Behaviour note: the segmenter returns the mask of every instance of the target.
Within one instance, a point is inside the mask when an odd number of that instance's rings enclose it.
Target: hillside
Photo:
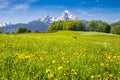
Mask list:
[[[3,80],[7,79],[12,80],[34,80],[81,80],[106,80],[104,79],[111,80],[119,80],[120,78],[120,44],[120,36],[118,35],[102,33],[93,32],[67,31],[57,31],[59,32],[49,33],[38,33],[20,34],[10,35],[0,34],[0,75],[0,79]]]
[[[120,26],[120,21],[116,22],[111,24],[113,26]]]

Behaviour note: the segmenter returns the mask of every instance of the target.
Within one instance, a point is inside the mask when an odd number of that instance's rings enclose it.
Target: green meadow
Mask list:
[[[0,80],[120,80],[120,37],[119,35],[103,33],[94,32],[90,32],[70,31],[57,31],[59,32],[49,33],[36,33],[16,34],[10,34],[8,35],[4,34],[0,34]]]

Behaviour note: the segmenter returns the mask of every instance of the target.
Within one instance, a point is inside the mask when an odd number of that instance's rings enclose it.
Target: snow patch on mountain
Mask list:
[[[48,13],[47,15],[44,16],[37,21],[43,22],[48,24],[54,22],[52,21],[57,21],[57,18],[53,17],[50,17]]]
[[[71,11],[65,10],[62,14],[62,15],[56,18],[54,17],[50,17],[49,14],[46,15],[39,19],[40,22],[49,23],[51,23],[55,21],[66,20],[77,20],[79,19],[70,12]]]
[[[59,18],[58,16],[58,20],[77,20],[79,19],[70,12],[71,11],[65,10]]]
[[[5,26],[10,25],[10,23],[6,23],[0,22],[0,27],[4,27]]]

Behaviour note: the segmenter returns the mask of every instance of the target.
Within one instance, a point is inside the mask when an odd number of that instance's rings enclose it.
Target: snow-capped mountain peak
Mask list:
[[[79,19],[70,12],[71,11],[65,10],[59,18],[59,20],[77,20]]]
[[[0,27],[2,27],[12,24],[10,23],[6,23],[0,22]]]
[[[56,19],[54,17],[50,17],[49,14],[47,14],[38,20],[41,22],[47,23],[51,23]]]
[[[63,12],[63,16],[65,14],[69,16],[73,16],[73,15],[70,11],[66,10]]]
[[[66,20],[77,20],[79,19],[70,12],[71,11],[65,10],[62,14],[62,15],[56,18],[54,17],[50,17],[49,14],[46,15],[39,19],[40,22],[49,23],[51,23],[55,21]]]

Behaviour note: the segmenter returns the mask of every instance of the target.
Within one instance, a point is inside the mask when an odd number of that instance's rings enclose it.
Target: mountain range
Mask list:
[[[66,10],[62,13],[62,15],[56,18],[54,17],[50,17],[49,14],[46,15],[38,20],[38,21],[49,24],[55,21],[68,20],[79,20],[79,18],[78,18],[71,13],[70,11]]]
[[[57,18],[49,16],[49,14],[46,15],[41,18],[40,18],[37,20],[30,21],[29,23],[19,23],[15,24],[5,23],[0,23],[0,27],[3,27],[3,33],[9,32],[12,33],[10,32],[14,32],[19,28],[17,27],[24,26],[29,30],[34,31],[39,31],[44,32],[42,31],[47,31],[48,26],[53,22],[55,21],[68,20],[81,20],[79,18],[73,15],[70,11],[66,10],[60,15],[62,16],[57,17]],[[88,23],[88,21],[84,20],[82,20],[85,25],[89,24]]]

